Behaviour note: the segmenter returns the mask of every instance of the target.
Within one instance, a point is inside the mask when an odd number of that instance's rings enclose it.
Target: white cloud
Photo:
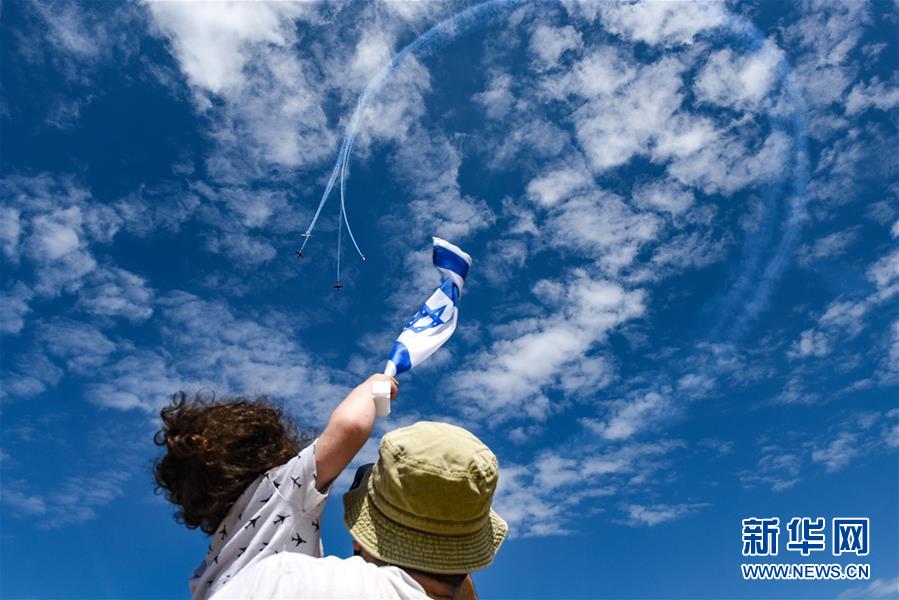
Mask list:
[[[759,485],[764,485],[776,493],[793,487],[799,482],[802,462],[800,456],[785,451],[778,446],[770,445],[762,447],[762,455],[754,468],[740,472],[739,477],[742,485],[748,489],[752,489]]]
[[[694,195],[691,191],[676,183],[662,180],[639,185],[633,190],[633,199],[636,205],[645,209],[651,209],[676,215],[682,214],[694,204]]]
[[[640,2],[620,1],[599,3],[587,2],[576,6],[582,10],[597,10],[606,28],[611,32],[631,40],[645,42],[652,45],[672,46],[682,44],[691,44],[699,34],[718,27],[726,23],[727,15],[724,5],[716,2],[692,2],[687,4],[663,2]]]
[[[413,130],[425,113],[425,96],[431,89],[430,73],[415,57],[410,57],[391,72],[389,82],[384,84],[369,100],[361,117],[356,152],[364,157],[366,153],[372,151],[368,146],[374,142],[383,142],[412,143],[425,141],[419,133]],[[371,72],[367,70],[366,75],[371,76]]]
[[[583,397],[589,395],[589,390],[600,390],[605,388],[613,382],[617,374],[614,362],[604,356],[588,355],[579,358],[568,364],[559,378],[559,389],[568,397]]]
[[[10,289],[4,292],[0,297],[0,333],[7,334],[18,334],[23,328],[25,324],[25,317],[31,310],[29,302],[33,296],[32,291],[26,285],[21,282],[15,282]]]
[[[794,369],[790,374],[781,392],[774,398],[775,402],[783,404],[802,404],[809,405],[819,401],[821,398],[820,394],[814,391],[807,391],[806,381],[808,374],[807,370],[803,369]]]
[[[866,295],[847,298],[839,298],[831,302],[818,319],[817,330],[807,334],[808,340],[808,351],[813,353],[814,348],[823,348],[823,344],[833,345],[828,341],[841,334],[853,338],[859,335],[865,328],[877,308],[893,299],[899,292],[899,250],[893,250],[874,262],[867,270],[867,277],[877,288]],[[802,354],[802,339],[799,345],[792,352]]]
[[[593,171],[601,174],[626,164],[634,158],[644,156],[659,164],[667,164],[667,172],[680,183],[701,188],[704,192],[732,194],[737,190],[781,174],[788,163],[790,138],[776,129],[757,143],[758,132],[750,113],[719,128],[711,116],[687,112],[683,76],[689,70],[688,56],[665,56],[654,63],[641,65],[626,58],[620,51],[605,49],[587,54],[566,73],[542,78],[538,88],[551,99],[565,99],[572,95],[582,101],[572,115],[578,141]],[[749,58],[746,62],[748,91],[743,92],[748,99],[774,86],[773,82],[759,83],[761,69]],[[759,110],[762,106],[741,100],[740,111]],[[776,49],[770,49],[764,56],[774,53]]]
[[[81,228],[81,213],[78,207],[71,208],[57,211],[49,215],[40,215],[33,219],[29,253],[32,258],[54,261],[76,250],[82,245],[78,233]]]
[[[827,472],[835,472],[840,470],[849,464],[852,460],[858,456],[859,452],[857,445],[857,436],[849,432],[842,432],[837,437],[824,447],[813,451],[811,457],[814,462],[819,462],[825,465]]]
[[[708,194],[716,193],[731,194],[742,188],[752,185],[761,181],[779,178],[784,173],[789,160],[792,143],[788,136],[781,132],[775,130],[754,147],[750,147],[746,139],[734,134],[721,134],[716,137],[710,137],[697,144],[694,150],[687,155],[675,158],[668,166],[668,173],[675,179],[686,185],[698,187]]]
[[[821,259],[832,259],[837,258],[845,254],[850,247],[858,240],[858,228],[854,227],[832,233],[817,239],[813,243],[803,245],[798,251],[798,260],[799,264],[806,267]]]
[[[659,524],[688,516],[710,505],[707,503],[692,503],[688,504],[659,504],[651,505],[629,504],[624,507],[627,513],[629,525],[640,525],[652,527]]]
[[[808,107],[807,120],[810,134],[820,140],[824,140],[848,125],[847,120],[834,114],[832,109],[833,103],[841,103],[845,98],[848,87],[856,80],[858,69],[856,62],[849,59],[850,53],[856,48],[864,33],[865,25],[871,20],[870,5],[864,2],[836,3],[806,1],[798,11],[798,18],[783,29],[783,38],[794,65],[793,76],[803,91],[803,96]]]
[[[857,411],[837,422],[829,433],[822,435],[813,432],[811,439],[797,440],[795,435],[784,439],[793,439],[793,448],[778,444],[772,444],[762,440],[761,457],[755,467],[741,471],[738,476],[743,486],[750,489],[760,486],[765,486],[776,492],[792,488],[800,481],[800,476],[811,471],[810,466],[820,464],[828,474],[839,472],[855,461],[869,459],[879,453],[892,452],[896,445],[895,439],[899,417],[899,409],[884,411]]]
[[[640,496],[657,473],[668,465],[668,456],[683,447],[681,442],[662,441],[649,444],[632,444],[609,448],[582,447],[577,451],[546,450],[540,453],[533,462],[526,465],[506,464],[502,466],[493,508],[509,523],[511,537],[526,537],[573,534],[579,532],[578,521],[601,510],[594,506],[585,505],[589,499],[616,496]]]
[[[63,375],[63,371],[49,360],[43,352],[31,351],[21,353],[16,357],[15,368],[11,370],[6,365],[6,370],[3,374],[3,384],[0,388],[0,396],[7,397],[17,397],[26,398],[39,395],[49,388],[56,385]]]
[[[466,237],[493,224],[495,220],[494,214],[483,200],[463,195],[458,179],[459,172],[462,162],[462,154],[442,132],[431,132],[416,127],[405,144],[399,147],[393,158],[392,170],[405,183],[413,199],[406,206],[413,219],[413,240],[423,240],[423,231],[456,242],[463,242]]]
[[[877,260],[868,270],[868,278],[876,283],[877,287],[881,289],[885,289],[899,279],[899,249],[896,249]]]
[[[795,342],[787,353],[789,358],[822,357],[827,356],[832,351],[830,341],[825,333],[811,329],[807,329],[801,333],[800,339]]]
[[[107,357],[116,350],[116,345],[98,330],[94,327],[85,323],[61,319],[55,319],[48,322],[43,322],[38,325],[37,338],[50,355],[64,360],[68,371],[83,375],[91,375],[106,362]]]
[[[655,471],[665,467],[665,457],[674,451],[683,447],[683,442],[659,440],[655,442],[626,444],[613,449],[608,449],[602,452],[594,452],[584,457],[583,471],[586,476],[602,475],[625,475],[629,483],[636,485],[646,482]]]
[[[539,493],[529,482],[532,475],[528,466],[504,465],[501,470],[498,488],[494,499],[493,508],[508,522],[510,529],[510,537],[524,537],[548,535],[563,535],[569,532],[564,526],[564,521],[556,501]]]
[[[640,67],[639,74],[633,81],[625,83],[619,88],[595,90],[592,86],[578,88],[577,93],[591,100],[574,113],[577,137],[593,169],[599,173],[626,164],[633,156],[648,153],[653,142],[672,129],[674,114],[683,102],[681,72],[685,68],[676,58],[666,57],[653,64]]]
[[[816,201],[815,214],[822,220],[831,220],[836,210],[859,197],[863,197],[866,183],[877,180],[887,181],[893,178],[899,167],[899,160],[893,152],[894,141],[877,125],[870,124],[866,126],[854,126],[844,130],[822,149],[808,187],[810,197]],[[887,202],[871,202],[866,208],[867,214],[879,221],[889,220],[893,210]]]
[[[575,196],[549,212],[544,226],[549,244],[558,248],[574,250],[580,255],[591,256],[608,274],[615,275],[634,264],[643,245],[656,239],[662,224],[659,218],[653,214],[633,211],[617,196],[599,191]]]
[[[20,514],[31,516],[44,514],[47,510],[46,502],[40,497],[9,488],[9,482],[0,492],[0,497],[5,504],[13,511]]]
[[[152,315],[153,290],[148,287],[145,279],[133,273],[117,267],[102,267],[96,271],[79,294],[77,306],[88,313],[100,316],[121,317],[133,322],[142,322]]]
[[[22,230],[22,225],[20,219],[21,212],[16,206],[0,206],[0,247],[7,258],[14,262],[18,262],[18,252],[19,240]]]
[[[545,453],[538,456],[534,461],[535,471],[534,482],[540,489],[553,490],[561,486],[579,483],[582,477],[578,470],[579,462],[572,458],[567,458],[551,453]]]
[[[845,600],[859,598],[894,598],[899,596],[899,577],[895,577],[891,579],[883,578],[878,578],[863,586],[849,588],[843,592],[837,597],[841,600]]]
[[[634,80],[638,72],[638,67],[627,60],[620,50],[608,47],[601,47],[588,53],[566,70],[553,76],[544,77],[538,80],[539,89],[548,96],[555,99],[565,99],[570,96],[585,98],[592,98],[610,96]]]
[[[89,385],[87,397],[93,402],[101,406],[121,410],[130,410],[139,409],[151,414],[157,413],[169,400],[176,390],[199,390],[208,383],[204,380],[198,381],[183,377],[170,362],[175,362],[171,357],[161,352],[145,349],[134,349],[125,356],[117,360],[103,370],[101,381]]]
[[[583,43],[580,33],[571,26],[555,27],[539,24],[533,31],[530,42],[530,51],[538,60],[541,66],[549,68],[554,66],[558,63],[560,58],[566,51],[582,47]]]
[[[39,529],[55,529],[68,525],[82,522],[95,518],[97,510],[106,506],[124,494],[126,488],[125,483],[133,476],[130,471],[119,469],[110,469],[91,475],[81,475],[71,476],[57,483],[53,491],[49,491],[44,494],[34,494],[30,492],[26,483],[17,481],[5,486],[0,493],[0,498],[16,518],[26,518],[35,523]]]
[[[472,414],[492,414],[498,419],[512,419],[527,416],[541,420],[551,409],[542,390],[559,385],[559,373],[586,354],[594,345],[604,340],[611,330],[622,323],[642,315],[644,310],[644,292],[628,291],[616,284],[607,281],[590,279],[581,271],[572,278],[559,281],[566,287],[561,307],[555,312],[540,319],[523,318],[509,322],[515,331],[513,338],[496,340],[472,359],[468,368],[464,368],[449,382],[459,398],[463,411]]]
[[[101,12],[83,4],[64,0],[59,2],[31,4],[24,12],[26,17],[9,36],[18,48],[18,55],[28,65],[49,69],[50,76],[61,80],[67,86],[65,93],[49,89],[45,90],[46,103],[34,105],[45,110],[43,118],[45,124],[55,128],[69,128],[77,122],[83,109],[98,96],[97,90],[103,87],[96,84],[95,79],[102,65],[114,60],[123,65],[139,50],[138,36],[133,34],[140,21],[139,9],[133,4],[119,4]]]
[[[162,232],[177,233],[183,223],[193,216],[200,206],[200,199],[194,191],[183,186],[169,182],[164,182],[154,186],[140,186],[136,189],[114,204],[114,209],[127,225],[127,229],[136,236],[143,237]]]
[[[21,254],[32,260],[33,280],[26,282],[38,296],[56,296],[63,292],[75,292],[81,287],[85,278],[96,269],[97,263],[89,245],[93,243],[108,243],[120,229],[122,220],[114,209],[91,201],[90,194],[70,178],[40,175],[35,177],[7,177],[0,182],[5,202],[12,204],[17,214],[21,243],[14,247],[11,243],[7,247],[9,254],[17,258]]]
[[[529,253],[527,242],[517,239],[501,239],[488,242],[484,260],[478,262],[478,271],[493,285],[500,286],[505,282],[510,281],[525,264]]]
[[[732,454],[734,450],[734,441],[727,441],[711,438],[705,438],[698,441],[698,445],[713,451],[720,456]]]
[[[202,388],[216,390],[220,395],[239,394],[265,394],[296,404],[309,425],[319,425],[328,413],[328,408],[336,404],[348,391],[334,382],[344,378],[337,370],[296,359],[309,354],[295,341],[297,336],[288,317],[275,312],[257,316],[238,314],[227,303],[205,300],[182,291],[174,291],[158,299],[163,345],[159,348],[136,348],[101,370],[87,397],[101,405],[122,409],[140,409],[153,414],[168,401],[171,394],[180,389],[192,392]]]
[[[836,301],[831,303],[819,320],[820,324],[826,327],[831,327],[843,329],[849,332],[853,337],[863,330],[863,319],[867,314],[870,309],[869,303],[863,300],[861,301]]]
[[[513,80],[509,74],[503,73],[494,73],[489,77],[487,88],[482,92],[475,94],[472,99],[477,103],[484,107],[486,115],[489,119],[503,119],[507,117],[510,110],[514,104],[515,99],[511,89]]]
[[[277,255],[276,249],[265,237],[258,235],[252,235],[242,232],[233,232],[223,231],[207,238],[206,249],[211,252],[223,254],[236,264],[249,268],[257,268],[271,260]]]
[[[372,76],[389,63],[393,55],[394,38],[392,34],[375,28],[367,28],[362,31],[362,35],[357,44],[350,66],[350,72],[354,75],[354,79],[364,85]]]
[[[730,48],[713,52],[697,77],[694,84],[697,95],[700,100],[718,105],[742,110],[762,108],[763,101],[774,88],[776,82],[777,68],[783,59],[783,53],[771,40],[766,40],[758,50],[750,54],[735,54]]]
[[[899,320],[895,320],[892,324],[890,328],[891,337],[888,360],[888,369],[894,373],[899,373]]]
[[[425,20],[436,18],[444,8],[441,4],[432,2],[428,0],[411,0],[403,2],[397,2],[389,0],[385,0],[379,5],[389,12],[397,15],[407,21],[414,22],[427,21]]]
[[[68,3],[60,2],[53,5],[35,4],[33,8],[47,26],[45,39],[59,53],[86,60],[97,59],[107,48],[115,34],[107,29],[107,22],[88,18],[88,14],[76,3]]]
[[[275,4],[230,2],[214,5],[198,3],[147,2],[146,6],[160,29],[169,39],[183,71],[192,84],[215,93],[222,93],[245,84],[245,67],[253,60],[254,45],[285,47],[294,41],[293,21],[313,8],[302,4],[280,3]]]
[[[625,440],[664,417],[672,411],[670,400],[657,392],[648,392],[631,399],[614,402],[610,410],[610,416],[604,421],[587,418],[580,420],[583,424],[605,439],[610,440]]]
[[[159,33],[167,38],[183,72],[195,93],[197,106],[212,118],[211,138],[217,143],[218,152],[209,159],[208,169],[214,178],[240,182],[268,173],[272,165],[299,167],[318,163],[333,153],[335,138],[322,107],[324,95],[319,66],[312,63],[296,49],[298,19],[316,20],[317,6],[304,3],[250,3],[232,2],[224,4],[150,2],[146,5]]]
[[[657,280],[668,274],[678,273],[687,268],[701,268],[726,258],[728,245],[731,241],[730,236],[724,235],[715,235],[715,232],[709,230],[678,234],[663,242],[655,248],[649,265],[641,270],[639,266],[633,276],[629,277],[629,281],[640,283]]]
[[[576,192],[593,188],[595,184],[593,178],[580,157],[576,156],[547,169],[540,175],[531,180],[527,186],[528,197],[534,202],[543,207],[552,207],[569,198]]]
[[[888,111],[899,105],[899,88],[895,82],[883,82],[876,77],[867,83],[859,83],[854,86],[846,99],[846,115],[853,116],[873,108],[883,111]]]
[[[680,378],[677,383],[677,388],[678,392],[687,394],[693,396],[701,396],[707,394],[716,388],[717,382],[715,378],[709,375],[702,373],[687,373]]]

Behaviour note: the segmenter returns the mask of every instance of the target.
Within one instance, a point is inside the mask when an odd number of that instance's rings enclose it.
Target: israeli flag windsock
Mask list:
[[[433,263],[443,277],[441,284],[409,321],[395,342],[385,369],[385,374],[392,376],[406,371],[423,362],[445,343],[455,331],[458,314],[458,304],[466,276],[473,261],[469,255],[456,246],[442,239],[433,237]],[[379,416],[386,416],[390,410],[389,399],[379,402],[376,395],[377,412]]]

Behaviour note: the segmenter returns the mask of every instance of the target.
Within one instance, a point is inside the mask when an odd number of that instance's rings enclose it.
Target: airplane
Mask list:
[[[305,232],[300,234],[302,237],[307,238],[312,236],[312,233],[310,232]]]
[[[343,286],[339,280],[332,286],[335,289],[339,291]]]

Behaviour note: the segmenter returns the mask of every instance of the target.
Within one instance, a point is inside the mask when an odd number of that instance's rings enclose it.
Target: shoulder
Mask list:
[[[331,556],[319,558],[288,552],[268,557],[243,570],[213,597],[217,600],[228,598],[336,598],[359,597],[380,598],[403,597],[418,597],[417,590],[409,585],[399,569],[378,567],[358,557],[343,559]]]
[[[270,478],[275,479],[285,479],[286,483],[291,484],[291,476],[296,482],[296,476],[300,476],[304,479],[312,479],[315,472],[315,450],[318,438],[303,448],[286,463],[276,466],[269,470],[265,475]]]

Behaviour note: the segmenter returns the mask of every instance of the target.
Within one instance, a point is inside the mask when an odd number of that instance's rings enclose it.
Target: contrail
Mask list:
[[[501,5],[515,5],[522,4],[524,0],[489,0],[468,8],[436,24],[407,45],[384,67],[372,78],[360,95],[350,121],[345,130],[343,141],[329,179],[312,220],[306,230],[306,235],[300,249],[302,253],[309,240],[309,236],[315,227],[322,209],[326,203],[338,178],[340,178],[340,188],[341,204],[344,208],[345,184],[347,167],[362,116],[369,100],[380,88],[389,75],[411,54],[424,54],[450,42],[473,26],[484,25],[488,17],[492,16]],[[358,246],[347,221],[345,208],[341,209],[348,233],[361,258],[365,258]]]
[[[792,143],[790,168],[792,177],[786,175],[783,183],[791,186],[784,201],[788,213],[785,221],[779,220],[776,203],[766,198],[764,214],[760,222],[760,230],[747,244],[747,251],[738,268],[739,274],[734,284],[724,295],[710,336],[712,340],[719,338],[722,328],[728,328],[727,342],[736,342],[745,335],[754,319],[767,307],[774,287],[783,273],[799,241],[803,224],[806,219],[808,173],[806,104],[793,73],[792,66],[784,55],[777,66],[778,79],[791,107],[788,126]],[[765,39],[761,31],[743,17],[730,14],[730,28],[738,36],[743,35],[758,49],[764,44]],[[759,266],[779,221],[783,225],[781,236],[763,267]],[[770,187],[766,195],[778,193]]]
[[[805,190],[807,179],[805,104],[792,75],[792,67],[784,56],[779,64],[778,73],[792,109],[791,137],[793,141],[793,184],[788,201],[789,213],[770,259],[761,268],[762,260],[777,223],[775,202],[766,202],[766,213],[762,218],[760,229],[747,244],[739,275],[719,303],[711,337],[716,337],[723,327],[728,327],[729,341],[736,341],[745,334],[751,323],[767,306],[773,289],[783,273],[798,242],[806,212]],[[347,170],[362,117],[369,101],[382,87],[392,72],[400,66],[410,54],[423,56],[441,49],[472,28],[485,26],[504,9],[524,4],[524,0],[488,0],[467,8],[439,22],[404,47],[369,82],[358,98],[355,108],[344,132],[344,137],[329,179],[302,243],[302,252],[339,177],[340,215],[359,257],[365,258],[355,239],[348,220],[345,203]],[[730,12],[725,28],[757,48],[766,40],[761,31],[743,16]]]

